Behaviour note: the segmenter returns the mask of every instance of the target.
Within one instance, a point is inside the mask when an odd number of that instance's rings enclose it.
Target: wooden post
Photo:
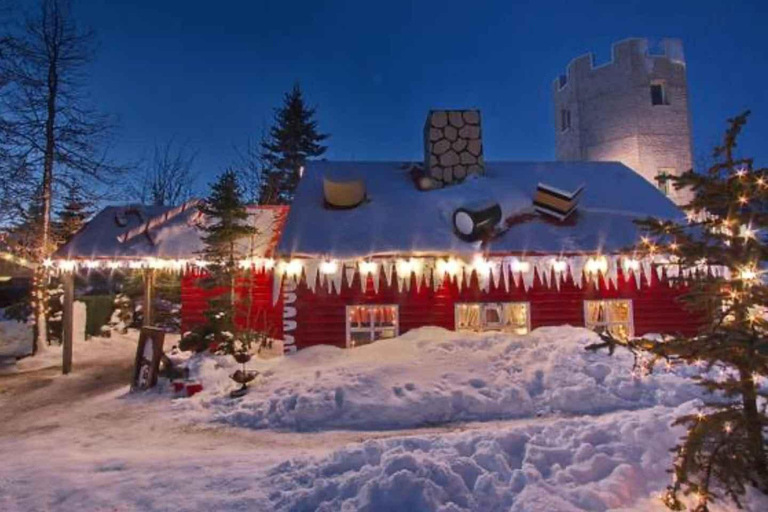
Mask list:
[[[74,297],[74,273],[68,272],[63,272],[62,277],[64,290],[63,301],[63,351],[62,370],[63,374],[69,374],[72,370],[73,346],[73,319]]]
[[[152,325],[153,321],[153,316],[154,310],[153,306],[154,290],[154,284],[155,278],[153,269],[146,269],[144,276],[144,304],[143,327],[148,327]]]

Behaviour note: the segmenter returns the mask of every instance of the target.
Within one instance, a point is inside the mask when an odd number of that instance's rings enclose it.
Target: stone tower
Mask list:
[[[633,169],[678,202],[685,201],[685,192],[675,192],[670,185],[661,185],[657,178],[665,174],[680,174],[692,167],[692,150],[686,72],[681,40],[664,38],[656,48],[649,47],[648,40],[635,38],[621,41],[612,45],[612,61],[595,67],[592,53],[572,59],[566,70],[552,85],[555,110],[556,150],[557,160],[618,161]]]

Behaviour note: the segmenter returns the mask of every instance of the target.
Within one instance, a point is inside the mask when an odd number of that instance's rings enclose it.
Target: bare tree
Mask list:
[[[109,118],[88,107],[85,92],[87,81],[87,66],[94,56],[94,32],[78,27],[68,0],[41,0],[37,7],[18,28],[7,37],[0,72],[8,81],[1,98],[4,117],[2,121],[0,139],[6,159],[14,170],[28,173],[40,185],[31,189],[41,192],[30,197],[40,201],[42,208],[37,260],[41,262],[53,252],[51,223],[55,184],[63,180],[77,181],[94,192],[100,187],[106,188],[120,172],[120,168],[108,162],[102,151],[109,139],[113,126]],[[46,343],[45,311],[47,274],[43,269],[35,280],[34,293],[36,324],[35,350]]]
[[[235,147],[236,157],[232,167],[238,175],[239,180],[242,184],[244,189],[244,197],[248,204],[254,204],[258,203],[268,164],[265,153],[263,149],[268,140],[268,130],[264,128],[261,135],[258,140],[249,138],[243,147]]]
[[[157,205],[178,205],[192,197],[198,175],[193,171],[193,167],[197,152],[190,149],[187,143],[177,145],[172,139],[163,144],[155,146],[150,164],[146,166],[138,181],[134,186],[135,190],[133,195],[142,203]]]

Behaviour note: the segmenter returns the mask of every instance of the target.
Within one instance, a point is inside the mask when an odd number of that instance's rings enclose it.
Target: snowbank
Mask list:
[[[22,357],[32,353],[33,332],[31,326],[26,323],[13,320],[0,320],[0,358],[9,358]]]
[[[230,358],[203,356],[193,358],[191,375],[204,383],[205,392],[177,406],[198,412],[202,418],[244,427],[306,430],[336,428],[361,429],[396,429],[463,421],[521,418],[551,414],[594,414],[664,405],[675,406],[700,396],[700,389],[690,381],[665,371],[640,379],[631,374],[632,357],[627,351],[618,351],[614,356],[584,351],[585,345],[598,341],[597,335],[587,329],[567,327],[541,328],[526,336],[493,333],[477,334],[453,332],[438,328],[422,328],[395,339],[383,341],[352,350],[346,350],[325,346],[306,349],[293,356],[274,361],[251,363],[250,367],[263,372],[244,399],[232,400],[226,394],[234,385],[228,376],[236,369]]]
[[[640,411],[615,413],[599,417],[529,421],[518,426],[469,431],[461,434],[421,435],[353,444],[322,459],[298,459],[281,464],[272,469],[268,478],[271,487],[270,500],[275,510],[310,511],[364,510],[371,511],[410,510],[471,511],[602,511],[628,505],[657,493],[669,483],[670,448],[683,430],[668,427],[674,417],[692,411],[693,403],[676,408],[657,407]],[[659,500],[646,500],[643,510],[664,510]]]

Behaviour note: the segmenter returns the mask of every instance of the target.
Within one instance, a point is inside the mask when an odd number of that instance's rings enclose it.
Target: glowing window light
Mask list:
[[[378,265],[374,262],[364,261],[359,262],[359,270],[362,275],[366,275],[375,273],[378,267]]]
[[[590,258],[587,262],[585,267],[587,272],[591,274],[596,274],[600,272],[606,273],[608,269],[608,263],[606,257],[599,257],[595,258]]]
[[[567,269],[567,261],[565,260],[553,260],[552,265],[553,270],[557,273],[561,273],[566,271]]]
[[[335,274],[338,270],[339,266],[337,261],[333,260],[323,261],[320,265],[320,272],[323,274]]]
[[[530,263],[526,261],[522,261],[516,259],[511,262],[511,268],[513,272],[517,272],[526,273],[530,271]]]

